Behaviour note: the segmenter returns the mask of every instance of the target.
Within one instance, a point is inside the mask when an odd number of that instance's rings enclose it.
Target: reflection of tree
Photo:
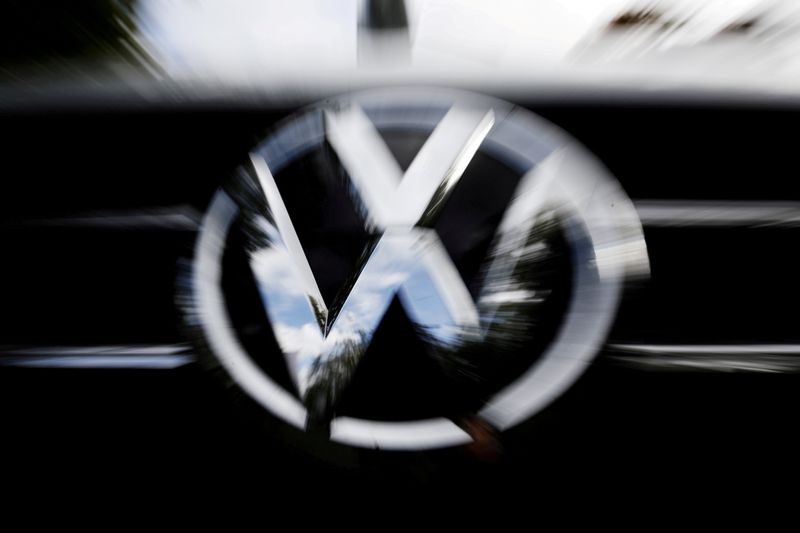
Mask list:
[[[351,380],[356,368],[368,345],[369,337],[364,331],[358,331],[355,338],[343,340],[338,343],[330,355],[317,359],[312,366],[309,379],[309,383],[304,399],[312,424],[327,425],[334,414],[334,410],[340,399],[343,392]]]
[[[272,239],[266,232],[261,222],[265,220],[274,226],[275,222],[264,199],[265,195],[255,176],[248,169],[240,168],[234,179],[227,180],[224,186],[225,191],[234,201],[239,208],[239,217],[238,226],[244,238],[245,251],[250,254],[264,248],[268,248],[273,244]]]
[[[541,213],[537,221],[527,233],[520,233],[513,246],[494,252],[493,258],[512,266],[503,279],[491,279],[488,269],[483,272],[484,289],[478,302],[481,319],[480,331],[471,332],[466,329],[451,342],[443,342],[430,332],[419,332],[431,348],[453,389],[451,407],[458,410],[475,408],[500,382],[512,379],[535,359],[536,354],[546,348],[561,317],[563,303],[568,296],[570,274],[567,246],[562,232],[563,224],[555,211]]]

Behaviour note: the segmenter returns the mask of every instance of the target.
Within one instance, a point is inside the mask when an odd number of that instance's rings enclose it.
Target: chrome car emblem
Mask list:
[[[575,381],[598,350],[610,326],[625,276],[647,270],[647,255],[635,209],[620,187],[591,156],[563,133],[527,111],[496,100],[448,91],[373,91],[324,102],[288,120],[252,152],[233,184],[217,192],[205,217],[196,250],[192,283],[196,318],[208,347],[234,381],[265,408],[299,429],[312,423],[326,427],[332,441],[358,446],[394,449],[423,449],[469,443],[471,436],[447,417],[397,421],[369,420],[341,413],[338,405],[395,297],[430,351],[470,364],[468,353],[501,351],[504,345],[525,352],[532,318],[549,291],[531,282],[531,259],[548,247],[540,236],[542,224],[560,228],[567,243],[570,278],[569,300],[550,341],[522,372],[484,400],[475,415],[500,430],[516,425],[542,409]],[[276,177],[292,163],[321,148],[330,150],[344,172],[338,186],[346,189],[368,238],[350,277],[333,303],[326,303],[294,222],[309,214],[286,204]],[[441,239],[436,227],[473,159],[480,152],[517,173],[517,181],[500,218],[478,276],[468,284]],[[275,341],[282,352],[294,387],[281,386],[244,346],[232,321],[222,281],[224,256],[234,226],[244,226],[247,263]],[[382,136],[385,131],[413,131],[427,138],[404,171]]]

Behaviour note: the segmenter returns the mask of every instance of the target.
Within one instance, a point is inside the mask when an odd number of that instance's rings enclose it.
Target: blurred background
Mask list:
[[[777,92],[797,90],[800,76],[800,6],[791,0],[544,0],[533,2],[522,0],[407,0],[403,2],[392,0],[237,0],[226,2],[195,0],[89,0],[74,6],[49,0],[5,1],[5,15],[0,23],[0,76],[3,85],[81,82],[95,83],[146,78],[210,84],[268,87],[316,83],[347,84],[365,78],[388,75],[428,79],[483,80],[488,84],[522,81],[549,84],[578,81],[622,85],[746,88]]]

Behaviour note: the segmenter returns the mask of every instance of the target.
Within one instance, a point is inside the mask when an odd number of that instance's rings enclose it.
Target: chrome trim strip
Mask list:
[[[645,344],[611,344],[608,348],[637,353],[662,354],[722,354],[731,355],[754,354],[791,354],[800,356],[800,344],[757,344],[723,345],[700,344],[690,345],[667,345]]]
[[[705,201],[683,200],[644,200],[633,201],[643,226],[652,227],[800,227],[800,202],[764,201]],[[0,228],[17,227],[54,227],[128,229],[155,229],[185,231],[197,231],[201,216],[195,208],[187,205],[177,206],[135,210],[109,210],[75,214],[70,216],[0,222]]]
[[[107,210],[48,218],[12,220],[0,222],[0,228],[18,227],[27,228],[47,227],[118,229],[148,229],[182,231],[197,231],[201,217],[197,210],[187,205],[173,206],[132,210]]]
[[[44,368],[99,368],[152,369],[172,369],[184,366],[195,361],[195,357],[187,344],[176,344],[172,345],[127,345],[105,346],[36,346],[9,348],[0,348],[0,366],[13,367]]]
[[[606,350],[606,358],[623,365],[646,370],[669,371],[743,372],[772,373],[800,373],[800,344],[752,344],[730,345],[662,345],[640,344],[609,344]]]
[[[643,225],[650,227],[679,227],[683,226],[700,227],[724,227],[728,226],[747,227],[771,226],[780,227],[800,227],[800,202],[760,201],[701,201],[679,200],[637,200],[634,204]]]

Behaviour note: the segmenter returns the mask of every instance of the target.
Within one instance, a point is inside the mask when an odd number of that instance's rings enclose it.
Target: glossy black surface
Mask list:
[[[502,438],[506,450],[497,463],[482,462],[461,449],[406,457],[344,454],[343,466],[330,466],[255,433],[247,419],[241,420],[216,381],[194,364],[172,372],[0,369],[3,436],[0,448],[9,466],[9,484],[30,489],[37,476],[54,475],[65,488],[75,476],[116,488],[140,483],[162,492],[237,482],[254,472],[281,486],[302,487],[311,481],[357,486],[366,478],[379,486],[425,482],[449,488],[480,482],[509,487],[514,483],[564,486],[565,478],[588,480],[584,490],[601,489],[609,476],[634,490],[697,475],[701,487],[752,490],[752,482],[767,483],[796,474],[798,379],[795,375],[661,374],[624,369],[601,357],[574,388],[538,417]],[[187,205],[202,213],[210,195],[274,121],[286,115],[286,110],[233,110],[218,108],[121,112],[112,109],[3,113],[0,122],[4,174],[0,186],[0,237],[3,243],[0,290],[3,297],[0,345],[185,342],[175,300],[177,282],[191,255],[195,235],[190,231],[29,226],[27,221],[110,210]],[[613,172],[633,199],[800,200],[793,149],[800,112],[794,109],[724,106],[561,105],[532,108],[579,139]],[[611,340],[674,343],[798,343],[795,304],[800,293],[793,242],[800,236],[795,228],[645,229],[653,277],[628,294]]]

